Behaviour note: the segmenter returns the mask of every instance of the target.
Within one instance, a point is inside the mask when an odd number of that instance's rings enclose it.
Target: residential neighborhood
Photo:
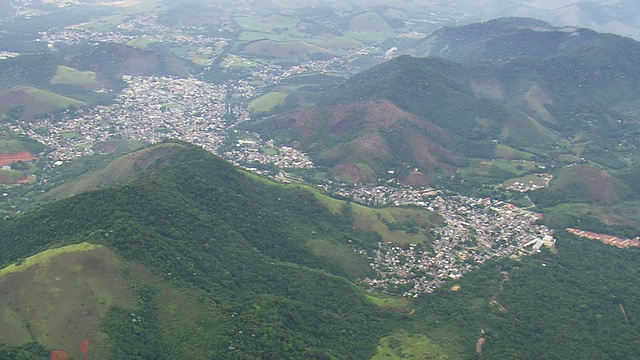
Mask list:
[[[411,244],[407,248],[391,243],[378,243],[378,249],[373,251],[357,250],[368,258],[377,276],[373,278],[368,278],[363,281],[376,289],[401,293],[405,296],[417,297],[420,293],[431,292],[448,280],[456,279],[489,259],[522,256],[540,251],[541,244],[553,249],[555,244],[552,230],[542,225],[534,224],[538,217],[535,213],[517,208],[510,204],[489,199],[479,199],[459,195],[447,196],[433,196],[417,199],[415,190],[409,189],[403,203],[422,206],[443,216],[445,220],[445,225],[431,230],[436,240],[422,244]],[[401,192],[396,189],[386,198],[399,197]],[[419,200],[412,203],[411,199]]]

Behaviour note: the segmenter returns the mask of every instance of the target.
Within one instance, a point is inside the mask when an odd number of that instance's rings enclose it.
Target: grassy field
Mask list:
[[[232,54],[229,54],[221,64],[222,67],[249,67],[258,66],[259,64],[252,60]]]
[[[103,358],[107,354],[99,349],[104,340],[104,336],[100,330],[101,318],[112,304],[132,305],[133,300],[132,291],[121,276],[121,263],[111,251],[97,245],[82,243],[61,248],[48,250],[28,258],[20,265],[12,265],[0,271],[0,308],[5,311],[0,311],[0,340],[11,345],[19,345],[27,341],[37,340],[46,347],[66,350],[75,358],[83,358],[78,346],[83,339],[89,339],[94,358]]]
[[[57,67],[56,73],[50,81],[51,84],[61,84],[82,86],[87,85],[95,85],[97,82],[97,77],[95,72],[89,71],[80,71],[76,69],[69,67],[61,65]]]
[[[0,154],[14,154],[19,153],[25,151],[33,151],[32,146],[29,145],[29,143],[14,139],[0,139]]]
[[[371,208],[355,204],[352,204],[356,217],[355,226],[363,230],[371,230],[380,234],[383,238],[386,241],[398,244],[423,243],[430,240],[425,231],[421,230],[428,226],[437,223],[441,220],[438,214],[432,213],[425,209],[417,208],[402,208],[398,207],[376,208]],[[415,229],[417,231],[393,230],[394,224],[402,228],[406,227]]]
[[[446,350],[430,339],[426,336],[421,334],[409,334],[405,332],[397,332],[381,339],[378,346],[378,352],[371,360],[389,360],[412,359],[430,359],[439,360],[450,359]]]
[[[139,37],[128,42],[127,45],[138,48],[143,50],[147,48],[150,44],[152,44],[156,42],[157,41],[149,37],[143,35]]]
[[[261,152],[266,155],[274,156],[278,154],[278,150],[273,148],[265,147],[261,149]]]
[[[288,94],[281,92],[271,92],[257,98],[251,101],[248,106],[248,109],[252,114],[269,112],[279,105],[283,105]]]
[[[244,31],[252,31],[265,33],[280,32],[284,30],[294,30],[300,19],[281,15],[272,15],[265,18],[238,16],[233,19]]]
[[[396,308],[411,311],[411,309],[406,305],[410,305],[410,303],[406,298],[396,295],[388,294],[369,290],[366,296],[367,299],[376,305],[380,307]]]
[[[518,150],[509,146],[501,144],[496,145],[495,156],[500,159],[517,160],[531,160],[535,155],[527,152]]]
[[[538,175],[532,174],[531,175],[527,175],[523,177],[514,178],[507,180],[503,183],[503,186],[507,187],[511,186],[516,182],[525,183],[531,183],[538,186],[544,186],[546,185],[546,181]]]
[[[65,139],[70,139],[68,140],[75,139],[81,139],[83,138],[82,134],[78,133],[64,133],[60,135]]]
[[[31,118],[38,114],[49,112],[56,109],[70,107],[70,106],[81,107],[85,105],[85,102],[59,95],[55,93],[31,86],[21,85],[13,88],[9,90],[0,92],[0,113],[4,113],[9,107],[23,105],[25,108],[21,118]]]
[[[21,86],[18,90],[23,91],[32,96],[38,101],[49,104],[54,105],[58,107],[65,107],[74,106],[79,107],[84,105],[84,102],[60,95],[44,90],[35,87],[29,86]]]
[[[344,273],[354,278],[351,280],[360,279],[368,275],[371,270],[366,260],[346,245],[339,245],[320,238],[313,239],[309,239],[307,245],[312,252],[312,253],[325,259],[331,263],[338,266]]]
[[[381,16],[373,12],[367,12],[354,16],[351,20],[349,30],[355,32],[374,32],[393,33],[393,29],[389,25]]]
[[[300,41],[285,41],[259,40],[245,45],[244,46],[241,53],[251,57],[289,61],[305,61],[310,60],[313,55],[320,54],[328,54],[332,53],[328,50],[315,45]]]

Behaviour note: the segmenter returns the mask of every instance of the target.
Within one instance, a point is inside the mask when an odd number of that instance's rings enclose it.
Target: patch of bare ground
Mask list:
[[[424,136],[417,134],[412,134],[409,139],[414,155],[415,161],[420,165],[428,169],[432,169],[436,167],[444,168],[451,172],[455,171],[455,167],[447,164],[439,160],[439,158],[443,158],[454,159],[456,156],[452,152],[445,149]]]
[[[342,163],[331,168],[332,172],[344,178],[352,180],[354,182],[361,182],[364,180],[359,168],[355,164],[351,162],[346,163]]]
[[[28,151],[23,151],[18,153],[12,154],[4,153],[0,153],[0,166],[3,166],[11,164],[13,162],[21,161],[26,162],[30,161],[35,159],[35,156],[33,155]]]
[[[614,180],[612,176],[609,172],[595,168],[589,167],[585,167],[574,174],[575,178],[582,181],[587,187],[588,195],[592,198],[605,205],[610,205],[620,200],[615,188]]]

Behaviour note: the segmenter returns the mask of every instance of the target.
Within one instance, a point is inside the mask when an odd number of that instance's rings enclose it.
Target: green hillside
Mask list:
[[[170,149],[128,183],[79,194],[26,213],[0,219],[0,290],[0,343],[0,353],[4,358],[18,355],[46,358],[47,350],[63,350],[75,357],[83,357],[81,343],[88,341],[90,355],[102,358],[292,358],[343,359],[384,357],[469,359],[476,356],[480,338],[483,357],[525,359],[576,356],[584,359],[607,358],[632,358],[638,354],[632,340],[640,334],[634,315],[640,310],[638,288],[632,285],[638,277],[637,250],[624,251],[559,233],[558,253],[546,252],[524,259],[491,261],[475,271],[417,299],[404,299],[366,291],[355,283],[369,274],[368,265],[351,246],[366,246],[381,239],[375,234],[354,228],[354,222],[362,221],[375,210],[352,205],[352,214],[344,204],[295,185],[277,185],[238,170],[199,148],[181,143],[166,143],[145,149],[141,154]],[[386,222],[420,221],[410,209],[390,209],[381,213]]]

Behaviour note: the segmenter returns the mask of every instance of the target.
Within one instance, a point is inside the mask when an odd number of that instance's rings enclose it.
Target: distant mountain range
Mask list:
[[[287,110],[247,125],[250,129],[282,142],[292,144],[309,153],[317,163],[346,178],[367,182],[393,177],[412,184],[453,183],[448,180],[453,175],[466,181],[464,187],[480,189],[483,183],[499,184],[511,175],[494,173],[495,177],[481,179],[469,168],[476,168],[482,159],[534,161],[543,166],[554,168],[582,164],[617,180],[610,182],[610,197],[603,201],[599,191],[587,190],[576,196],[584,201],[610,204],[632,196],[635,185],[628,175],[637,169],[640,90],[640,43],[628,38],[575,28],[557,28],[537,20],[518,18],[505,18],[472,25],[441,29],[426,38],[413,50],[425,58],[400,56],[355,76],[325,91],[298,92],[287,99]],[[580,182],[582,190],[593,185],[578,177],[571,180]]]

